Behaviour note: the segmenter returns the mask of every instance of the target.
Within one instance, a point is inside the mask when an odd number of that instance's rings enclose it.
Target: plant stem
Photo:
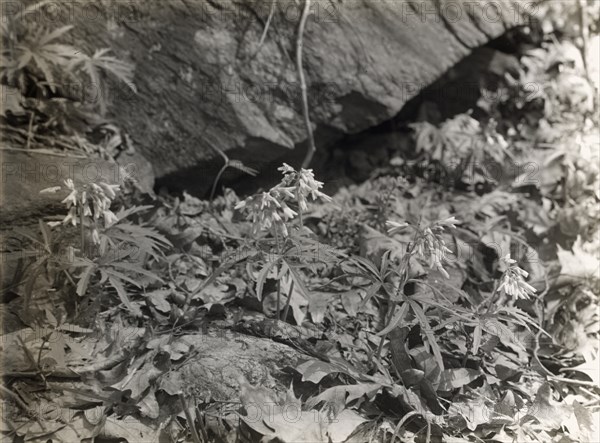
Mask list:
[[[29,407],[22,401],[18,395],[14,393],[14,392],[0,384],[0,393],[4,394],[12,399],[20,407],[25,411],[23,412],[31,413],[31,411]]]
[[[224,165],[219,171],[213,183],[212,190],[211,188],[210,200],[212,203],[215,194],[217,185],[222,175],[229,165],[229,164],[228,160]]]
[[[409,276],[410,260],[415,250],[420,231],[416,230],[413,242],[408,246],[405,254],[402,258],[400,265],[400,279],[396,288],[396,299],[403,292]],[[393,314],[396,306],[394,301],[389,299],[388,309],[384,318],[384,329],[388,327],[393,318]],[[378,361],[381,362],[381,354],[384,342],[388,334],[382,336],[378,347],[377,354]]]
[[[84,215],[83,210],[85,202],[84,202],[82,198],[81,203],[80,210],[80,226],[81,248],[81,253],[85,258],[85,236],[84,219]]]
[[[312,127],[310,121],[306,82],[303,69],[302,55],[303,43],[303,36],[306,22],[310,12],[310,8],[311,0],[305,0],[304,7],[298,28],[298,32],[296,44],[296,64],[301,90],[303,115],[307,133],[309,146],[306,155],[302,164],[302,168],[307,168],[311,163],[313,156],[316,151]]]
[[[280,304],[281,290],[281,286],[280,277],[278,280],[278,287],[276,303],[276,318],[279,319],[280,317]],[[278,231],[275,228],[275,234],[277,251],[280,256],[281,254],[281,250]]]
[[[269,14],[261,36],[258,45],[258,47],[255,54],[257,54],[262,46],[266,37],[268,31],[274,14],[275,8],[275,0],[271,2]]]
[[[276,313],[278,320],[280,317],[280,307],[281,287],[281,281],[279,278],[277,281],[277,290],[276,309]]]
[[[199,436],[196,429],[193,419],[189,411],[182,393],[179,393],[178,395],[180,403],[182,407],[191,432],[194,443],[203,443]]]
[[[299,223],[301,230],[303,227],[303,218],[302,209],[299,207],[298,206]],[[300,200],[298,184],[296,184],[296,192],[295,190],[296,196],[296,200],[298,203],[298,205]]]
[[[26,145],[26,149],[29,150],[30,149],[32,134],[33,124],[34,116],[34,112],[31,112],[30,114],[30,118],[29,122],[27,140]]]
[[[585,0],[578,0],[578,5],[579,21],[582,44],[581,53],[582,51],[582,57],[587,79],[592,80],[589,74],[588,59],[588,27],[587,18],[585,12]]]
[[[498,284],[497,281],[494,284],[494,288],[492,293],[489,298],[487,302],[487,307],[486,314],[489,314],[492,308],[493,303],[496,297],[497,293]]]
[[[283,321],[286,321],[289,310],[291,298],[293,294],[294,285],[294,281],[292,280],[288,294],[288,295],[284,309],[283,317]]]

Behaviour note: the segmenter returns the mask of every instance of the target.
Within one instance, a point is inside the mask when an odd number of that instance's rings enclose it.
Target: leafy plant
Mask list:
[[[107,99],[106,86],[103,76],[109,74],[126,85],[133,93],[137,93],[137,89],[133,82],[134,70],[134,66],[130,63],[123,61],[113,56],[109,55],[110,48],[106,48],[95,51],[91,57],[79,50],[69,63],[68,69],[75,72],[79,70],[86,74],[90,83],[89,86],[92,88],[99,100],[99,106],[101,114],[106,113],[106,103]]]
[[[81,49],[68,44],[60,43],[60,39],[73,29],[71,25],[49,30],[44,27],[34,28],[32,24],[25,20],[27,15],[49,2],[43,1],[25,8],[21,13],[12,15],[8,21],[3,21],[2,32],[3,49],[0,53],[0,80],[12,86],[17,86],[23,94],[37,94],[41,92],[41,97],[47,97],[48,91],[59,95],[65,92],[61,87],[70,79],[74,77],[81,81],[83,85],[93,88],[100,112],[104,114],[106,110],[106,84],[103,77],[109,75],[124,83],[135,93],[137,92],[133,79],[134,65],[109,55],[110,49],[106,48],[95,51],[90,57]],[[35,91],[29,90],[32,84]]]
[[[61,70],[65,72],[71,60],[75,57],[77,50],[72,46],[58,43],[57,40],[72,29],[72,26],[66,26],[50,31],[40,28],[35,31],[26,33],[24,38],[17,40],[14,31],[2,36],[9,43],[2,52],[2,57],[0,61],[0,78],[4,78],[9,83],[19,85],[21,89],[25,89],[28,81],[32,81],[40,88],[49,88],[52,92],[56,92],[56,84],[55,73]],[[41,78],[37,76],[36,72],[41,73]]]
[[[287,299],[283,314],[285,320],[291,305],[296,307],[293,312],[297,321],[303,318],[297,303],[303,300],[310,305],[311,297],[303,282],[298,269],[312,265],[316,261],[335,261],[335,252],[311,238],[310,232],[303,224],[303,213],[307,212],[309,199],[330,201],[330,198],[319,190],[324,184],[315,180],[312,170],[302,169],[298,172],[285,163],[279,170],[284,175],[280,183],[273,187],[269,191],[254,195],[239,203],[235,208],[247,211],[247,217],[251,222],[252,233],[258,240],[254,247],[258,254],[252,257],[263,265],[257,275],[257,297],[262,300],[264,281],[270,273],[277,278],[277,290],[276,313],[280,315],[282,289],[286,289]],[[272,237],[259,237],[266,232]],[[297,225],[293,224],[297,219]]]
[[[149,260],[162,260],[162,250],[171,245],[169,241],[153,229],[139,222],[130,221],[133,216],[146,211],[149,207],[134,207],[114,213],[110,210],[120,186],[101,182],[78,186],[70,179],[66,179],[63,186],[44,189],[42,193],[68,192],[62,203],[67,206],[68,212],[61,222],[39,223],[41,237],[29,231],[16,231],[36,248],[30,250],[24,247],[20,258],[28,262],[23,266],[30,271],[23,274],[25,295],[23,305],[26,311],[31,308],[32,300],[41,276],[45,275],[46,289],[55,288],[64,292],[70,288],[80,296],[86,295],[91,286],[102,288],[107,285],[113,288],[121,301],[136,316],[141,314],[139,306],[133,303],[128,294],[128,286],[142,288],[152,282],[161,281],[160,277],[146,268]],[[74,234],[79,226],[79,241],[74,241]]]
[[[484,183],[497,183],[499,178],[497,167],[502,167],[508,154],[508,145],[504,137],[495,130],[495,122],[491,121],[484,127],[468,114],[460,114],[441,124],[439,128],[427,122],[417,123],[409,125],[415,130],[416,150],[427,158],[428,162],[440,165],[450,184],[463,182],[472,185]]]

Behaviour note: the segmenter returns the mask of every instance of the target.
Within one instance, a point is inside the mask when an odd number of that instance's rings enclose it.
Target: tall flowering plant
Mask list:
[[[255,235],[262,231],[272,231],[276,235],[287,237],[289,233],[287,223],[298,217],[302,226],[302,214],[308,210],[309,200],[314,201],[320,200],[325,201],[331,201],[331,198],[319,190],[324,186],[322,182],[316,180],[312,169],[301,169],[297,171],[289,165],[284,163],[278,170],[282,172],[283,176],[282,180],[268,191],[248,197],[237,205],[236,209],[244,210],[247,214],[247,219],[252,222],[252,230]],[[291,209],[290,205],[295,206],[297,210]]]
[[[444,368],[441,350],[432,332],[432,328],[426,313],[427,307],[422,306],[420,302],[404,295],[405,287],[409,280],[411,260],[415,255],[427,259],[432,269],[436,269],[448,279],[449,275],[444,266],[447,255],[451,253],[444,240],[445,229],[455,228],[459,221],[454,217],[449,217],[432,223],[425,226],[417,225],[391,220],[387,220],[388,235],[392,236],[410,228],[414,232],[413,238],[403,255],[397,268],[393,273],[398,277],[394,286],[393,293],[386,289],[387,299],[387,311],[384,316],[384,328],[377,334],[384,337],[393,330],[403,321],[410,311],[416,320],[420,323],[424,342],[431,350],[440,368]],[[377,354],[381,358],[384,340],[381,340]],[[387,255],[383,267],[388,268]]]
[[[164,248],[171,246],[170,242],[151,227],[147,226],[141,221],[133,222],[126,219],[132,215],[145,211],[149,207],[135,206],[128,209],[122,209],[115,214],[111,208],[121,186],[100,181],[93,183],[77,184],[71,179],[66,179],[63,185],[45,189],[40,193],[45,194],[67,191],[67,196],[61,201],[66,207],[67,213],[63,220],[46,224],[41,223],[45,237],[51,238],[51,227],[57,232],[66,232],[59,227],[70,226],[79,227],[81,233],[80,248],[78,254],[72,253],[70,262],[63,264],[63,272],[67,273],[71,282],[76,284],[76,293],[81,296],[85,295],[90,284],[103,286],[106,282],[110,285],[130,312],[137,316],[142,315],[139,307],[131,302],[128,292],[130,286],[141,288],[150,281],[161,281],[160,277],[144,267],[150,259],[157,261],[162,259]]]
[[[77,188],[71,178],[64,181],[64,187],[69,193],[61,203],[66,205],[68,212],[61,224],[70,224],[75,227],[79,222],[82,229],[82,248],[84,239],[83,237],[84,225],[88,224],[91,234],[92,242],[96,245],[100,243],[99,227],[101,222],[106,229],[118,221],[117,217],[110,209],[113,201],[120,189],[120,185],[112,185],[104,182],[92,183]],[[60,186],[40,190],[41,194],[56,193],[64,188]],[[54,227],[62,222],[51,222],[50,226]]]
[[[303,298],[305,303],[311,299],[297,269],[308,265],[306,259],[296,260],[300,256],[306,258],[306,253],[312,252],[312,256],[321,249],[318,243],[302,233],[293,236],[289,229],[295,221],[303,228],[303,214],[308,210],[310,202],[331,200],[331,198],[322,192],[323,183],[316,180],[311,169],[301,169],[297,171],[285,162],[279,169],[283,175],[281,181],[269,190],[249,197],[239,203],[235,208],[245,212],[247,219],[252,223],[252,232],[255,237],[264,231],[276,238],[276,246],[265,257],[264,248],[257,248],[257,254],[260,270],[256,272],[256,295],[261,300],[265,280],[270,275],[275,275],[277,280],[276,314],[280,316],[280,300],[282,290],[287,292],[287,299],[282,318],[286,320],[292,297],[296,299],[295,307],[302,303],[299,298]],[[295,308],[293,314],[297,322],[301,321],[303,315]]]
[[[517,265],[515,260],[510,257],[510,254],[507,255],[501,258],[501,262],[505,268],[500,280],[500,284],[498,287],[497,292],[502,292],[510,297],[514,300],[524,299],[526,300],[536,293],[536,289],[525,281],[524,279],[528,277],[528,273]]]
[[[407,252],[407,257],[416,254],[429,260],[430,267],[437,270],[448,279],[449,275],[443,266],[447,256],[451,251],[446,245],[443,235],[446,229],[452,228],[456,228],[456,224],[461,223],[453,216],[442,220],[438,221],[424,227],[414,226],[407,223],[389,220],[385,223],[388,228],[388,234],[393,235],[402,231],[408,228],[412,228],[415,232],[414,240]]]

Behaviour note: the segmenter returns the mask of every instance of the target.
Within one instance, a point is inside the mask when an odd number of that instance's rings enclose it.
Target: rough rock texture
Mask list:
[[[289,377],[282,369],[295,366],[309,357],[283,344],[277,343],[267,338],[260,338],[219,329],[211,329],[174,338],[164,335],[153,337],[148,343],[144,337],[144,330],[140,328],[126,328],[119,331],[119,347],[125,350],[110,362],[100,354],[110,336],[106,335],[84,335],[80,337],[76,334],[64,336],[69,344],[71,339],[77,343],[78,351],[66,354],[65,366],[53,372],[55,379],[76,379],[96,378],[105,381],[110,378],[126,377],[127,372],[109,370],[135,354],[139,362],[147,357],[146,350],[161,351],[174,361],[163,369],[157,387],[172,395],[182,391],[187,395],[192,395],[199,400],[210,399],[226,402],[239,402],[239,379],[245,379],[254,384],[285,393],[287,387],[283,381]],[[11,332],[2,337],[4,372],[27,372],[30,364],[18,338],[32,336],[32,329]],[[42,341],[37,336],[30,349],[37,351]],[[142,377],[152,365],[148,363],[138,374]],[[134,378],[129,384],[145,387],[142,382]],[[187,350],[181,354],[181,349]]]
[[[294,64],[296,32],[303,1],[273,1],[274,13],[263,45],[259,44],[272,2],[221,0],[171,0],[167,2],[95,2],[93,6],[79,2],[69,2],[72,13],[62,20],[75,25],[72,35],[78,45],[91,49],[110,47],[118,57],[136,63],[137,96],[122,89],[112,92],[111,116],[127,129],[139,150],[153,163],[158,180],[168,185],[196,183],[199,190],[205,189],[213,180],[216,163],[214,146],[260,169],[268,163],[285,158],[301,158],[306,135],[302,119],[297,71]],[[526,8],[508,0],[485,2],[446,0],[355,0],[345,1],[315,0],[304,34],[304,66],[309,91],[310,117],[317,130],[317,146],[323,149],[347,135],[359,132],[393,117],[405,103],[475,48],[500,35],[513,26],[524,23]],[[290,157],[290,150],[296,147],[298,151]]]
[[[183,389],[187,393],[200,398],[239,402],[239,382],[240,376],[248,380],[253,384],[263,386],[278,392],[285,391],[285,386],[281,381],[284,376],[281,368],[297,365],[302,359],[310,359],[288,346],[265,339],[222,331],[217,331],[213,334],[181,336],[178,340],[191,346],[200,352],[177,371],[169,372],[161,381],[163,389]]]

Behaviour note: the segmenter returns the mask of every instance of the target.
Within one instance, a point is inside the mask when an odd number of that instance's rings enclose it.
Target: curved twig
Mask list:
[[[255,56],[259,51],[263,44],[267,34],[274,14],[276,1],[274,0],[271,3],[270,8],[269,15],[266,22],[261,36],[259,41],[257,51],[256,49]]]
[[[304,7],[298,29],[298,33],[296,43],[296,64],[301,90],[303,115],[307,133],[309,146],[308,147],[307,152],[302,164],[302,168],[307,168],[311,162],[316,149],[314,139],[309,113],[307,91],[306,82],[303,69],[302,57],[303,41],[303,34],[310,11],[311,0],[305,0]]]
[[[212,202],[213,201],[217,186],[222,175],[229,166],[229,162],[228,162],[224,164],[224,165],[219,171],[213,183],[209,200]]]
[[[580,34],[582,41],[582,45],[581,50],[582,54],[582,58],[587,79],[591,82],[591,77],[589,73],[588,58],[589,43],[588,40],[588,26],[586,13],[585,8],[584,0],[578,0],[578,12],[579,18]]]
[[[550,289],[548,275],[546,271],[544,274],[545,283],[545,287],[542,293],[538,296],[537,301],[540,308],[539,315],[539,328],[534,338],[533,356],[535,360],[540,367],[546,374],[548,376],[554,376],[555,374],[550,371],[541,361],[538,354],[540,347],[540,337],[542,333],[545,319],[545,302],[543,299],[546,295]]]

